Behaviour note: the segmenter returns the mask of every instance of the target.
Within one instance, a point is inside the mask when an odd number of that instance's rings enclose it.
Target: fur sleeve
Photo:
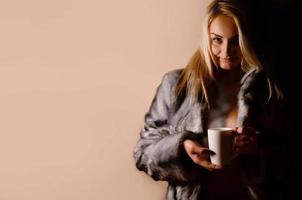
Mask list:
[[[269,124],[266,121],[269,119],[267,115],[268,106],[270,105],[269,98],[269,84],[268,79],[263,70],[257,69],[253,69],[245,74],[241,81],[241,87],[238,95],[238,111],[237,126],[240,127],[246,126],[247,127],[251,126],[257,129],[262,129]]]
[[[157,180],[164,180],[174,184],[186,183],[197,177],[194,171],[196,171],[197,167],[185,153],[183,148],[182,143],[186,138],[197,139],[198,135],[188,132],[176,132],[174,128],[168,124],[169,115],[172,105],[172,88],[176,81],[175,73],[169,73],[164,76],[162,82],[158,88],[148,113],[145,116],[145,122],[144,127],[140,134],[140,138],[134,151],[134,158],[138,169],[144,171],[154,179]]]

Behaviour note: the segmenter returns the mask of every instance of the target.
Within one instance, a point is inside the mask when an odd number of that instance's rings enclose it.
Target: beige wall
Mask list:
[[[112,199],[151,200],[163,198],[166,184],[155,182],[149,177],[135,169],[132,152],[143,124],[143,116],[147,109],[164,72],[184,65],[197,47],[200,36],[200,25],[204,1],[200,0],[185,1],[181,0],[121,0],[117,1],[105,0],[27,0],[0,1],[0,156],[0,200],[87,200]]]

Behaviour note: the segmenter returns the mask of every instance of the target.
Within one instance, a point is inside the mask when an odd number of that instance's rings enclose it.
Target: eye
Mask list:
[[[222,42],[222,38],[218,37],[212,37],[212,42],[215,44],[221,44]]]

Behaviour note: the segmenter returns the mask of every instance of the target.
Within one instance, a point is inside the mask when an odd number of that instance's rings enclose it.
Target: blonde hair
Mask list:
[[[200,47],[194,54],[189,61],[182,73],[179,81],[175,89],[177,98],[178,97],[182,96],[186,93],[191,92],[194,98],[199,98],[203,104],[209,105],[209,97],[207,89],[210,83],[215,80],[214,71],[214,67],[217,67],[210,49],[210,40],[209,27],[212,21],[219,15],[223,15],[231,17],[234,21],[238,30],[239,42],[240,49],[243,57],[241,65],[243,71],[247,71],[256,68],[262,68],[262,66],[250,44],[247,38],[247,32],[246,21],[239,5],[235,4],[236,1],[228,0],[215,0],[207,7],[207,14],[204,20],[202,30],[202,39]]]

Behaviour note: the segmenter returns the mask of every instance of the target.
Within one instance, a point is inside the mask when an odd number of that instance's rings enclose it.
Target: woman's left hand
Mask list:
[[[233,143],[234,150],[236,153],[241,154],[252,154],[256,153],[257,149],[257,135],[255,129],[254,129],[251,127],[237,127],[236,130],[237,134],[234,139],[234,145]]]

